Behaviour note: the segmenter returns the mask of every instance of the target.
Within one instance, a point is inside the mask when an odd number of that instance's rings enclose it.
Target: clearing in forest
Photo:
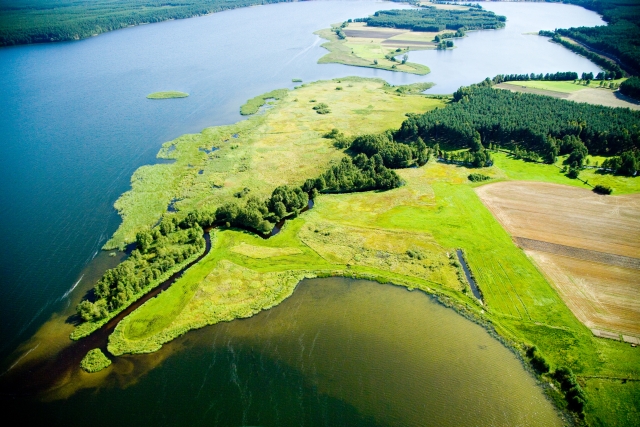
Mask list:
[[[640,335],[640,301],[637,297],[640,287],[640,271],[637,267],[640,256],[640,195],[602,196],[584,189],[540,182],[502,182],[480,187],[475,191],[486,205],[555,286],[567,305],[584,324],[593,330],[611,331],[616,334]]]

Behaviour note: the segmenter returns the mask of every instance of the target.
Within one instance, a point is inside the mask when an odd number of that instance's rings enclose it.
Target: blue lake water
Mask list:
[[[559,27],[604,24],[597,14],[574,6],[542,3],[491,3],[484,6],[508,17],[506,30],[470,33],[464,40],[456,40],[456,49],[449,51],[427,51],[410,53],[410,60],[427,64],[433,72],[427,77],[333,64],[317,65],[317,60],[326,53],[314,31],[349,18],[363,17],[381,9],[403,8],[408,6],[374,1],[314,1],[245,8],[207,16],[124,29],[82,41],[0,49],[0,173],[1,185],[0,258],[0,356],[6,356],[31,334],[54,312],[70,305],[71,290],[82,277],[82,273],[120,222],[112,206],[117,197],[129,188],[130,175],[141,165],[152,163],[161,144],[180,135],[200,131],[203,127],[231,123],[242,119],[238,112],[244,100],[279,87],[293,87],[292,77],[309,81],[353,75],[382,78],[396,85],[428,80],[436,83],[432,93],[450,93],[459,87],[501,73],[576,71],[599,71],[594,64],[540,37],[523,33]],[[188,98],[165,101],[146,100],[145,95],[160,90],[177,90],[191,93]]]

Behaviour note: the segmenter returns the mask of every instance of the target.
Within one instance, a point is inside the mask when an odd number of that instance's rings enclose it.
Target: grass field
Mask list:
[[[236,229],[215,230],[213,250],[158,297],[150,300],[119,323],[108,344],[112,354],[151,352],[192,329],[248,316],[276,305],[290,295],[303,277],[342,276],[365,278],[400,285],[438,295],[440,300],[494,328],[517,352],[534,344],[553,368],[566,364],[576,373],[588,396],[587,420],[596,425],[603,419],[610,425],[626,425],[640,416],[636,399],[640,389],[640,351],[624,343],[596,338],[575,316],[539,270],[483,204],[475,191],[483,185],[467,180],[470,172],[481,172],[496,181],[540,181],[590,189],[583,181],[567,179],[556,166],[514,160],[504,153],[494,153],[495,165],[479,171],[431,161],[424,167],[397,171],[406,184],[391,191],[320,195],[311,210],[288,222],[279,234],[267,240]],[[269,110],[233,125],[206,129],[201,134],[187,135],[164,144],[159,157],[175,159],[175,163],[143,167],[132,177],[132,188],[116,204],[124,220],[110,244],[115,246],[132,239],[138,229],[152,226],[161,217],[235,200],[234,193],[245,188],[263,198],[278,184],[298,184],[315,175],[345,155],[321,135],[334,128],[353,135],[397,128],[407,113],[424,111],[444,105],[444,101],[399,93],[379,80],[341,79],[304,85],[283,95]],[[473,298],[453,253],[462,248],[484,297],[484,305]],[[615,182],[616,193],[640,191],[636,179],[602,176]],[[316,101],[328,104],[332,113],[319,116],[312,108]],[[167,205],[173,201],[179,212],[167,213]]]
[[[531,81],[526,81],[508,82],[511,84],[534,88],[565,93],[572,93],[587,88],[600,88],[600,81],[591,81],[589,85],[587,85],[581,82],[565,81]],[[619,84],[626,80],[626,77],[625,78],[609,81],[607,82]]]
[[[610,425],[630,425],[626,422],[639,414],[637,404],[631,399],[638,394],[640,374],[640,352],[626,344],[597,338],[572,314],[556,291],[484,206],[467,179],[470,169],[431,162],[422,168],[399,171],[407,185],[391,191],[319,196],[315,208],[286,225],[282,233],[266,241],[243,232],[228,230],[217,232],[216,249],[160,297],[150,301],[123,321],[111,337],[109,350],[117,353],[156,350],[164,343],[194,328],[239,317],[245,317],[276,304],[292,293],[299,278],[320,275],[345,275],[371,278],[420,289],[447,297],[472,313],[491,322],[500,334],[516,347],[535,344],[552,366],[569,365],[585,385],[589,400],[587,419],[597,424],[598,419],[606,419]],[[475,303],[459,278],[458,269],[449,257],[455,247],[463,249],[485,298],[484,307]],[[506,180],[513,171],[495,166],[481,172]],[[520,178],[535,179],[545,174],[535,167],[516,171]],[[592,387],[593,376],[632,379],[623,383],[604,379]],[[420,259],[407,256],[408,249],[420,254]],[[607,412],[614,403],[619,411],[613,415]]]
[[[344,156],[343,152],[332,146],[332,141],[321,136],[335,127],[350,135],[355,129],[359,133],[374,133],[398,127],[408,112],[422,112],[444,105],[444,101],[416,95],[398,93],[381,80],[348,78],[306,84],[290,92],[280,91],[276,94],[279,99],[269,111],[232,125],[205,129],[201,134],[186,135],[164,144],[158,155],[161,159],[175,159],[175,163],[143,166],[134,173],[131,180],[132,189],[121,196],[114,205],[124,220],[105,248],[111,249],[134,240],[137,231],[154,225],[167,211],[170,204],[179,211],[219,205],[235,199],[234,193],[248,187],[254,195],[265,196],[277,186],[284,184],[301,184],[306,178],[318,176],[332,162]],[[323,115],[318,114],[311,108],[319,102],[327,103],[332,113]],[[263,103],[264,97],[258,96],[255,104]]]
[[[176,91],[166,91],[162,92],[155,92],[148,95],[147,96],[148,99],[165,99],[180,98],[184,98],[189,96],[189,94],[187,93]]]

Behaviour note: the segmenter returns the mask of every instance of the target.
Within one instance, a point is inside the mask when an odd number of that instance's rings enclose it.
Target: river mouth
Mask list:
[[[396,286],[343,278],[302,280],[292,296],[279,305],[250,318],[222,323],[191,332],[167,345],[155,354],[118,357],[101,379],[98,390],[80,391],[41,410],[28,411],[28,417],[47,417],[56,424],[72,418],[78,425],[97,419],[126,426],[161,422],[167,425],[215,425],[314,426],[333,425],[356,426],[424,426],[427,419],[429,425],[450,426],[492,425],[497,426],[561,425],[561,420],[541,389],[515,356],[483,328],[436,302],[426,294]],[[38,409],[44,403],[31,401],[29,407]],[[135,412],[136,417],[121,417]],[[109,408],[118,404],[118,412]]]

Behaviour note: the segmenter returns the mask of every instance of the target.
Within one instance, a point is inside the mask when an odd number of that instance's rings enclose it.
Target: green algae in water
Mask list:
[[[166,91],[162,92],[155,92],[148,95],[147,96],[148,99],[167,99],[180,98],[184,98],[189,96],[189,94],[187,93],[176,91]]]

